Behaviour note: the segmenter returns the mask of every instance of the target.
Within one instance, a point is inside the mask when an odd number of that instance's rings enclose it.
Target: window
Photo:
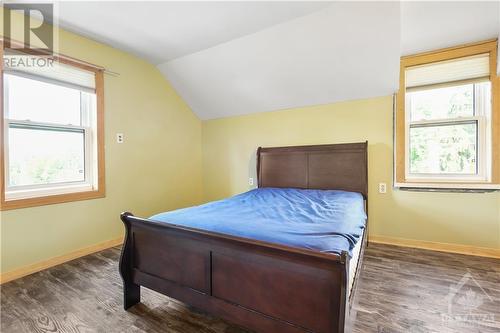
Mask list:
[[[55,61],[49,66],[20,66],[14,60],[31,56],[11,53],[3,55],[4,63],[2,74],[3,94],[2,158],[3,164],[2,209],[10,209],[101,197],[104,195],[102,100],[102,71],[71,61]]]
[[[500,178],[498,170],[500,166],[496,151],[500,148],[498,135],[500,116],[498,100],[498,78],[496,74],[496,40],[472,45],[401,58],[400,90],[397,96],[395,148],[395,186],[404,187],[450,188],[476,188],[480,189],[499,188]]]

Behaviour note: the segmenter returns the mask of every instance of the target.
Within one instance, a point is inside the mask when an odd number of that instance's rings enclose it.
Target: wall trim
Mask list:
[[[369,235],[369,242],[374,243],[421,249],[469,255],[496,258],[500,259],[500,249],[480,247],[466,245],[426,241],[374,235]],[[56,266],[78,258],[123,244],[123,237],[118,238],[106,241],[73,251],[64,255],[58,256],[32,264],[18,268],[8,272],[0,274],[0,284],[6,283],[25,276]]]
[[[11,271],[0,274],[0,284],[6,283],[25,276],[50,268],[67,262],[87,255],[123,244],[124,236],[99,243],[70,252],[66,254],[54,257],[32,264],[15,269]]]
[[[494,258],[500,259],[500,249],[480,247],[468,245],[435,242],[418,240],[382,236],[370,235],[369,238],[369,242],[381,244],[393,245],[397,246],[421,249],[460,254]]]

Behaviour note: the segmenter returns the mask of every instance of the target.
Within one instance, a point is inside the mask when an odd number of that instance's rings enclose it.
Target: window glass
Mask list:
[[[6,85],[8,86],[6,99],[8,102],[8,118],[15,120],[27,120],[39,122],[60,124],[67,125],[81,125],[80,91],[75,89],[14,75],[5,74]]]
[[[407,93],[407,98],[409,98],[410,114],[411,121],[431,120],[440,119],[445,119],[461,117],[469,117],[474,116],[474,84],[463,85],[432,89],[420,90]]]
[[[85,179],[84,164],[84,130],[78,130],[72,131],[67,129],[61,130],[52,129],[26,128],[16,126],[9,128],[9,152],[8,156],[9,166],[9,186],[16,186],[84,181]]]
[[[475,174],[477,171],[477,122],[468,122],[466,123],[411,127],[409,133],[410,173],[421,174]]]

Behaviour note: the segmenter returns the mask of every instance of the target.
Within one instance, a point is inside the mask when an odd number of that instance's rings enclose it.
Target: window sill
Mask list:
[[[43,188],[25,189],[9,191],[7,188],[5,198],[6,201],[10,201],[22,199],[37,198],[58,195],[75,193],[84,192],[95,191],[92,185],[85,183],[78,183],[76,184],[55,184],[51,186],[44,186]]]
[[[0,211],[9,210],[32,207],[77,201],[101,198],[105,197],[105,193],[104,189],[100,190],[84,191],[77,192],[53,195],[42,196],[27,198],[6,200],[2,199],[0,206]]]
[[[402,190],[411,191],[417,191],[440,192],[471,192],[478,193],[498,191],[500,190],[500,184],[482,183],[431,183],[409,182],[403,183],[394,183],[395,188]]]

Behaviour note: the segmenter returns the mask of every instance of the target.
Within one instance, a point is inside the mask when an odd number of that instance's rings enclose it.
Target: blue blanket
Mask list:
[[[348,251],[350,255],[352,250],[359,239],[365,226],[366,217],[362,195],[358,193],[333,190],[315,190],[267,188],[260,188],[243,193],[230,198],[197,206],[163,213],[152,216],[153,220],[215,232],[329,253],[335,253],[339,254],[343,251]]]

